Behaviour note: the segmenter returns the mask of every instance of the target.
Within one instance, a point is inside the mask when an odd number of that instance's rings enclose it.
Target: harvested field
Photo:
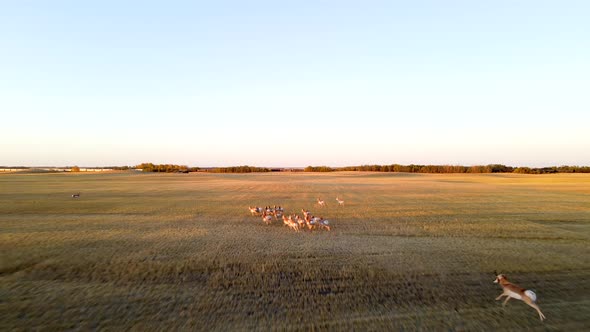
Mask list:
[[[293,173],[237,174],[176,174],[166,175],[121,173],[99,174],[0,174],[0,330],[45,329],[172,330],[249,330],[253,329],[312,330],[589,330],[590,322],[590,176],[574,174],[540,175],[491,174],[473,175],[453,175],[341,172],[325,174]],[[287,215],[307,209],[330,220],[333,230],[293,232],[277,220],[269,226],[250,214],[248,206],[282,205]],[[535,290],[547,321],[540,322],[535,311],[520,301],[512,300],[504,309],[496,298],[502,291],[495,283],[493,270],[507,274],[516,284]],[[326,200],[326,208],[318,207],[317,197]],[[337,196],[347,204],[338,206]],[[81,197],[74,199],[70,195],[80,192]]]

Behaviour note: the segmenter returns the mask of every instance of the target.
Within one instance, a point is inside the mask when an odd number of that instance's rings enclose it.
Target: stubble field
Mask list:
[[[545,175],[450,175],[346,172],[325,174],[293,173],[244,174],[0,174],[0,330],[50,329],[161,330],[402,330],[590,330],[590,176],[573,174]],[[248,212],[248,206],[282,205],[289,215],[305,208],[331,221],[332,231],[304,231],[296,233],[278,222],[268,226]],[[495,298],[502,290],[493,283],[495,270],[504,273],[517,284],[535,291],[547,320],[542,324],[534,310],[520,301],[512,300],[504,309]],[[326,200],[328,206],[322,209],[315,203],[317,196]],[[345,206],[337,206],[336,195],[345,201]],[[70,195],[80,191],[78,200]]]

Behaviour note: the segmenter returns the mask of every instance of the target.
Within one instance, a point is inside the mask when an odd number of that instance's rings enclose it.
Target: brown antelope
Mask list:
[[[277,220],[282,217],[284,216],[282,211],[277,209],[276,209],[272,212],[272,216],[273,214],[276,220]]]
[[[318,202],[319,206],[323,207],[327,206],[326,205],[325,201],[320,199],[319,197],[317,200],[317,204]]]
[[[249,206],[249,209],[251,213],[253,216],[257,215],[261,215],[259,214],[262,213],[262,208],[258,207],[253,207]]]
[[[339,199],[339,197],[336,197],[336,201],[338,202],[339,206],[344,206],[344,201]]]
[[[299,232],[299,224],[291,219],[289,219],[289,221],[287,222],[289,222],[288,226],[297,232]]]
[[[77,194],[72,194],[71,197],[74,198],[79,198],[80,197],[80,193],[75,193]]]
[[[305,219],[301,218],[297,215],[295,217],[295,221],[298,223],[300,228],[303,228],[306,224],[306,223]]]
[[[272,221],[272,215],[266,213],[266,211],[264,211],[262,215],[262,219],[267,225],[271,223]]]
[[[322,217],[321,216],[317,222],[318,227],[325,229],[328,231],[330,231],[331,230],[329,225],[329,221],[325,219]]]
[[[308,210],[303,209],[300,211],[302,211],[304,218],[304,219],[308,219],[309,215],[310,217],[311,212]]]
[[[541,322],[546,318],[536,303],[537,297],[535,293],[530,290],[526,290],[516,285],[509,282],[504,274],[498,274],[494,282],[500,284],[504,292],[498,296],[495,300],[500,300],[502,296],[507,296],[502,305],[505,306],[511,297],[522,301],[533,308],[538,312]]]
[[[291,216],[288,217],[284,215],[283,214],[282,218],[285,225],[289,226],[289,222],[291,221]]]
[[[299,224],[295,221],[293,220],[292,215],[289,215],[289,217],[287,217],[283,215],[283,217],[282,218],[285,225],[291,228],[297,232],[299,232]]]
[[[314,217],[315,216],[308,215],[305,220],[307,226],[309,230],[311,230],[317,227],[317,222],[318,218]]]

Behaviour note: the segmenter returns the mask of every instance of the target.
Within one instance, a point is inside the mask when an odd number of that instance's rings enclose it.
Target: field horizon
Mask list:
[[[209,173],[169,174],[119,172],[97,173],[0,173],[0,275],[2,330],[47,329],[167,330],[172,329],[211,330],[355,330],[582,330],[590,328],[590,215],[590,174],[527,175],[510,173],[492,174],[437,174],[354,172],[324,173],[280,173],[219,174]],[[278,221],[268,226],[248,212],[248,206],[268,206],[283,205],[287,214],[300,214],[303,207],[330,220],[333,229],[293,232]],[[505,273],[516,284],[535,291],[547,320],[542,323],[533,309],[514,299],[505,308],[495,299],[502,291],[494,282],[494,271]],[[316,202],[319,196],[327,202],[327,208],[319,207]],[[336,196],[346,201],[339,207]]]

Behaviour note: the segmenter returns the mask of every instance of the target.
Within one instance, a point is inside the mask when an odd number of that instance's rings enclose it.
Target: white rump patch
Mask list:
[[[531,290],[527,290],[524,292],[526,296],[527,296],[534,302],[536,302],[537,298],[536,294],[532,291]]]

